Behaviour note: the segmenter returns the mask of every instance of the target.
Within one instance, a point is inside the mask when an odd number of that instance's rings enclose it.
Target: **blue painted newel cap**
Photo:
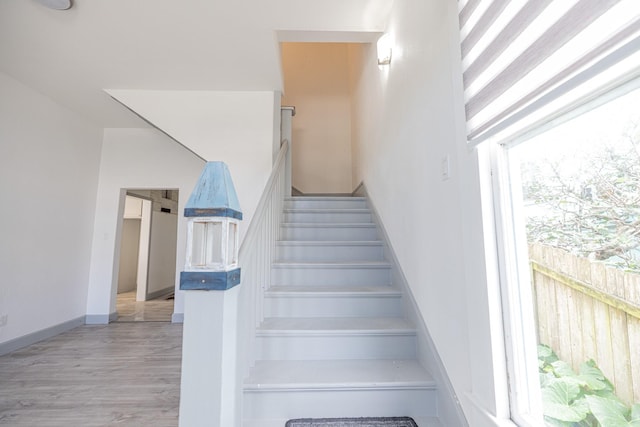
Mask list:
[[[224,162],[218,161],[207,162],[195,187],[186,205],[184,213],[185,217],[230,217],[242,220],[242,213],[228,167]]]

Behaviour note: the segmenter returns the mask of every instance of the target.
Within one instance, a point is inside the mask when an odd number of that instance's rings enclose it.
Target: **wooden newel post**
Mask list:
[[[180,289],[185,291],[185,312],[183,330],[182,368],[179,425],[183,427],[231,427],[239,425],[236,397],[237,305],[238,290],[237,286],[240,282],[240,269],[238,265],[239,222],[243,217],[227,165],[222,162],[208,162],[205,167],[186,206],[184,214],[188,221],[187,230],[187,246],[185,267],[180,276]]]

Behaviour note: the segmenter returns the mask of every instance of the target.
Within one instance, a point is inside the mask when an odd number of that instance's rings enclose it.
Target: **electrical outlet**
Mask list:
[[[0,317],[0,327],[3,327],[7,325],[8,321],[8,315],[6,314],[1,316]]]

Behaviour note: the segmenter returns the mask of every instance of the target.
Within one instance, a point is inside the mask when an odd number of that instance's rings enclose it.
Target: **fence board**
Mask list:
[[[548,288],[540,283],[545,280],[540,273],[533,272],[532,276],[533,280],[532,280],[536,302],[536,306],[537,326],[538,324],[537,332],[538,336],[537,338],[539,343],[550,345],[548,321],[548,312],[543,308],[549,306],[548,297]]]
[[[556,352],[560,358],[568,362],[572,362],[572,343],[573,339],[571,331],[571,323],[573,319],[569,318],[568,302],[570,297],[570,289],[556,282],[554,285],[556,289],[556,304],[557,310],[556,315],[558,319],[558,333],[560,337],[559,351]]]
[[[625,274],[625,296],[626,300],[635,305],[640,306],[640,275],[634,274]]]
[[[603,372],[610,380],[615,381],[615,371],[613,363],[613,351],[611,335],[611,325],[609,313],[609,306],[600,301],[594,301],[594,312],[596,336],[596,352],[597,356],[596,361]],[[592,283],[599,289],[606,292],[606,270],[603,264],[592,263],[591,268]]]
[[[633,402],[633,393],[630,361],[629,363],[630,355],[627,322],[627,314],[620,310],[610,309],[612,345],[615,355],[613,359],[614,365],[616,393],[622,400],[628,403]],[[607,288],[610,294],[624,298],[624,278],[620,271],[607,266],[606,271],[606,278]]]
[[[629,340],[629,345],[631,350],[629,354],[629,359],[631,367],[633,394],[633,398],[634,402],[640,402],[640,320],[633,318],[629,318],[627,324]]]
[[[629,360],[631,368],[633,395],[634,402],[640,402],[640,320],[629,315],[627,320],[630,354]],[[627,301],[636,304],[640,306],[640,275],[633,274],[627,274],[625,277],[625,293]]]
[[[596,360],[597,356],[596,347],[596,337],[594,311],[594,301],[590,296],[582,295],[582,308],[581,312],[582,320],[582,327],[581,334],[584,360]],[[591,283],[591,279],[590,260],[583,258],[576,258],[576,278],[581,281],[587,283]]]
[[[547,319],[549,326],[549,344],[554,349],[562,347],[561,346],[562,341],[560,336],[561,320],[558,316],[547,313]],[[548,307],[554,307],[556,314],[558,310],[556,292],[556,284],[547,277],[545,277],[545,286],[548,290]]]
[[[583,325],[581,312],[582,310],[582,294],[574,289],[570,288],[566,288],[568,292],[568,299],[567,304],[571,341],[571,363],[573,367],[578,367],[586,360],[582,343],[582,329]],[[561,253],[563,260],[564,268],[563,273],[570,277],[576,277],[576,266],[575,257],[569,253]]]
[[[533,269],[532,275],[538,321],[538,340],[552,347],[559,357],[568,362],[578,371],[581,364],[587,360],[594,359],[602,371],[614,384],[618,396],[627,403],[640,402],[640,275],[607,267],[603,264],[576,257],[561,250],[540,245],[531,245],[529,249]]]
[[[555,316],[549,316],[557,319],[557,326],[555,332],[558,337],[556,352],[561,359],[566,361],[571,362],[571,335],[569,323],[567,305],[568,293],[566,287],[558,284],[555,280],[551,280],[551,286],[554,288],[555,300],[552,304],[556,307]],[[563,265],[556,248],[552,248],[548,253],[547,260],[544,261],[555,271],[563,270]]]

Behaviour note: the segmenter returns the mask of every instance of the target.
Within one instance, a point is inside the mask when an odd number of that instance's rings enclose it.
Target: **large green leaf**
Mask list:
[[[586,398],[591,411],[602,427],[640,427],[640,409],[634,407],[631,411],[617,399],[610,399],[597,396],[587,396]],[[631,419],[627,418],[631,415]]]
[[[585,418],[589,412],[589,407],[584,398],[580,395],[581,391],[579,386],[575,382],[567,381],[563,378],[551,382],[541,391],[542,395],[544,411],[544,415],[561,421],[570,422],[579,422]]]
[[[572,422],[561,421],[547,416],[545,416],[545,423],[547,427],[575,427],[576,423]]]
[[[538,358],[545,362],[546,363],[551,363],[558,360],[559,359],[558,357],[552,349],[548,346],[544,344],[539,344],[538,347]]]
[[[546,373],[539,373],[540,387],[542,389],[544,389],[550,383],[557,379],[556,378],[554,374],[549,372],[544,372]]]
[[[575,373],[570,365],[566,361],[558,360],[551,363],[553,370],[557,377],[576,377],[576,373]]]
[[[600,390],[613,390],[613,386],[606,378],[600,369],[598,368],[593,360],[589,360],[581,365],[580,370],[578,377],[588,388],[595,391]]]

